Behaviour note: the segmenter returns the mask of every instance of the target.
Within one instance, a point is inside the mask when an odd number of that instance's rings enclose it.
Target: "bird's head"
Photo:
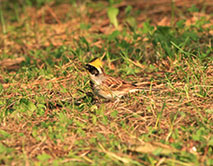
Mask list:
[[[103,63],[101,59],[97,58],[94,59],[85,66],[86,70],[88,70],[91,75],[96,76],[97,76],[103,73]]]

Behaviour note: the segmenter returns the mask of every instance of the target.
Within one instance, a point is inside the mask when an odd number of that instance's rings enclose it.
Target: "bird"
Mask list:
[[[106,74],[103,68],[103,64],[102,59],[95,57],[97,58],[95,58],[85,65],[85,69],[89,72],[90,77],[90,81],[91,87],[96,95],[106,99],[112,100],[113,99],[119,99],[128,94],[129,93],[137,92],[138,91],[142,91],[143,89],[144,88],[140,87],[133,83],[130,83],[119,78],[110,76],[111,75]]]

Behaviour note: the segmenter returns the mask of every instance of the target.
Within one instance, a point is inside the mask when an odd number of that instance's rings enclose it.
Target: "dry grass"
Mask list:
[[[213,22],[211,14],[213,5],[211,1],[198,1],[194,4],[198,6],[205,3],[206,7],[206,12],[187,13],[186,7],[191,6],[192,1],[176,1],[175,19],[171,21],[170,14],[172,10],[168,1],[164,1],[134,2],[124,1],[114,6],[120,9],[118,31],[127,33],[111,42],[108,38],[116,29],[110,23],[107,17],[107,9],[102,7],[98,8],[93,7],[94,3],[90,2],[90,6],[85,2],[73,5],[67,4],[56,5],[52,3],[47,4],[39,9],[27,6],[17,22],[13,23],[6,21],[7,33],[0,33],[0,65],[1,69],[0,80],[2,87],[0,91],[1,98],[0,110],[0,147],[5,148],[2,153],[0,149],[0,165],[27,165],[46,164],[107,165],[152,165],[172,164],[183,165],[195,165],[201,163],[208,165],[211,161],[210,157],[212,153],[212,126],[213,118],[212,114],[213,88],[213,63],[207,59],[205,63],[198,59],[185,57],[183,52],[178,52],[176,58],[167,57],[162,59],[160,51],[164,48],[154,47],[148,36],[140,36],[135,40],[132,36],[143,28],[145,19],[149,18],[155,30],[157,25],[166,26],[171,26],[181,19],[186,19],[186,26],[194,25],[203,16],[209,19],[209,23],[203,26],[210,31],[198,32],[202,35],[200,48],[212,48],[212,32],[210,28]],[[162,90],[158,91],[136,93],[126,97],[116,104],[112,101],[108,102],[100,98],[87,96],[91,92],[87,73],[82,69],[82,65],[97,54],[98,56],[107,51],[106,66],[107,71],[117,76],[121,75],[125,79],[140,82],[146,80]],[[146,57],[143,64],[138,60],[131,60],[138,51],[133,52],[127,63],[120,53],[119,46],[122,40],[132,44],[128,47],[141,49]],[[143,11],[135,17],[138,24],[134,34],[126,21],[125,7],[132,5],[133,9]],[[126,64],[134,69],[133,74],[127,74]],[[84,37],[89,44],[88,46],[81,37]],[[117,70],[112,73],[111,69]],[[104,0],[103,4],[108,5]]]

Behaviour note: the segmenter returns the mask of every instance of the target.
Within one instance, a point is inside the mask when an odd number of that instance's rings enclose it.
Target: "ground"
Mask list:
[[[0,4],[0,99],[0,165],[159,165],[213,165],[213,138],[212,134],[213,118],[213,56],[212,52],[213,26],[213,4],[211,0],[198,1],[190,0],[181,0],[171,1],[167,0],[149,1],[142,0],[128,1],[97,1],[87,0],[83,1],[31,0],[6,1],[2,0]],[[127,95],[118,102],[106,100],[95,96],[90,86],[88,74],[83,66],[95,57],[100,57],[104,54],[104,68],[107,74],[142,85],[149,90]]]

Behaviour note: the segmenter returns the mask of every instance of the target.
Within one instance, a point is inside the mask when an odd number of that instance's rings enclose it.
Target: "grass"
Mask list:
[[[155,2],[148,4],[145,10],[139,2],[131,3],[127,1],[114,2],[100,1],[96,3],[92,1],[77,2],[73,1],[48,1],[42,0],[32,1],[28,0],[24,3],[20,0],[13,5],[7,1],[1,1],[0,54],[0,124],[0,165],[157,165],[212,165],[213,143],[212,131],[213,121],[213,109],[212,105],[213,97],[212,24],[211,5],[208,1],[199,8],[197,4],[184,7],[178,1],[172,3],[171,10],[166,8],[167,1],[160,1],[166,5],[157,11],[152,8]],[[106,73],[117,76],[131,82],[146,83],[151,83],[150,91],[137,93],[128,95],[117,104],[112,101],[108,102],[95,96],[90,87],[88,73],[84,70],[83,65],[95,57],[99,57],[106,53],[104,60]],[[151,91],[152,88],[159,88],[161,91]]]

